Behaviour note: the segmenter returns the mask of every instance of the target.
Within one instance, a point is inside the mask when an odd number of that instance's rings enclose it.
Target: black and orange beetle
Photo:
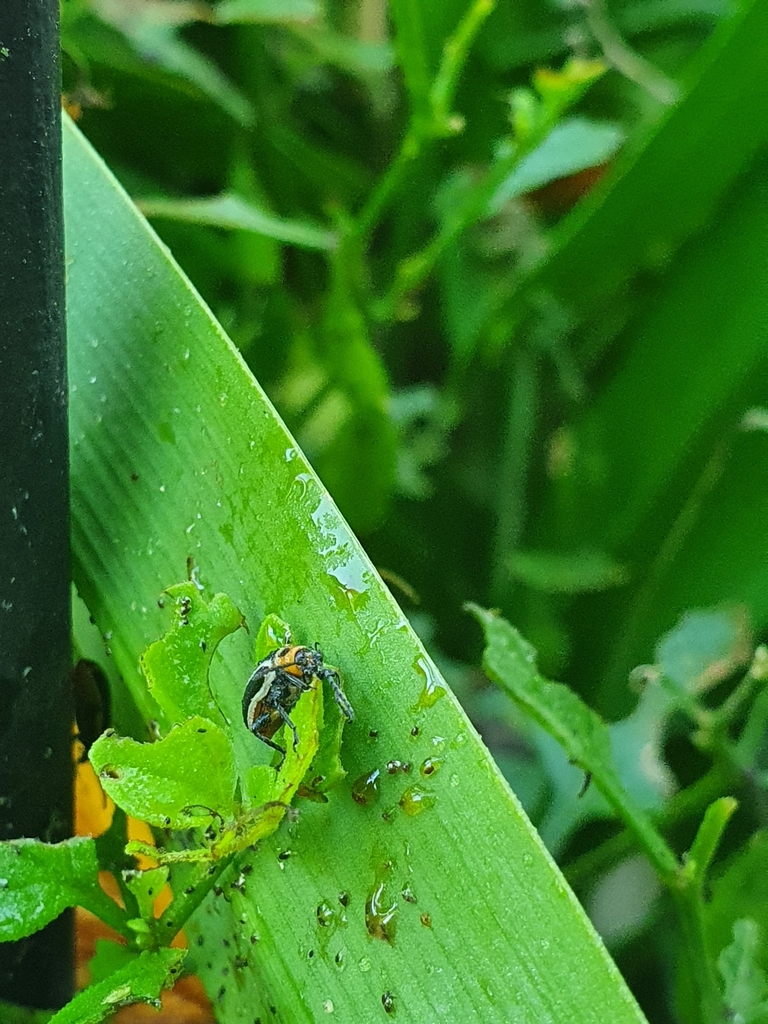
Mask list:
[[[292,730],[294,751],[298,743],[298,734],[289,714],[303,693],[311,688],[314,679],[329,682],[336,701],[347,720],[354,721],[354,712],[341,686],[338,672],[324,664],[322,653],[316,643],[314,648],[297,645],[286,645],[268,655],[257,666],[247,683],[242,702],[242,713],[247,728],[263,742],[285,756],[286,750],[271,739],[284,723]]]

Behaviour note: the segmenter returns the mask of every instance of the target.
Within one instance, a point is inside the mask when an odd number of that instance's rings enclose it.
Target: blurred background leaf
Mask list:
[[[696,697],[705,711],[736,689],[738,667],[768,626],[768,443],[759,410],[766,408],[766,316],[768,7],[763,0],[520,0],[516,3],[329,0],[222,0],[218,4],[62,0],[65,103],[131,194],[145,200],[155,226],[237,345],[388,581],[537,825],[579,884],[649,1019],[668,1024],[682,998],[667,966],[674,958],[668,916],[604,805],[590,790],[575,804],[582,776],[550,739],[487,685],[479,672],[480,638],[461,610],[466,599],[498,608],[537,649],[542,674],[564,680],[609,721],[624,783],[657,819],[678,851],[689,848],[695,817],[726,788],[742,801],[726,838],[726,863],[737,864],[751,833],[766,828],[765,696],[727,723],[733,735],[746,723],[742,758],[702,748],[689,718],[655,685],[636,693],[635,665],[678,666],[726,652]],[[386,305],[401,268],[432,244],[468,196],[479,196],[520,139],[520,127],[542,98],[534,83],[554,82],[574,58],[607,68],[502,180],[400,303]],[[713,958],[733,942],[733,921],[755,915],[741,911],[718,928]],[[621,893],[633,892],[639,909],[631,925],[622,925]],[[450,71],[445,120],[436,128],[435,97]],[[677,653],[664,640],[682,619]]]

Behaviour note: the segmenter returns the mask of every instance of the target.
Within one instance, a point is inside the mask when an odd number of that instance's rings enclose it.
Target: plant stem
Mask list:
[[[632,802],[620,783],[614,784],[612,779],[596,779],[595,783],[612,806],[618,816],[622,817],[630,830],[634,833],[636,841],[665,885],[670,886],[675,882],[679,869],[679,863],[674,853],[648,815]]]
[[[679,890],[673,890],[673,898],[681,930],[682,944],[680,959],[688,972],[691,984],[697,996],[697,1018],[689,1024],[723,1024],[723,1007],[714,967],[708,954],[705,941],[702,914],[702,903],[700,894],[687,887]]]
[[[422,285],[446,250],[466,229],[485,215],[493,197],[501,185],[517,168],[527,156],[542,144],[556,124],[561,111],[557,109],[538,123],[524,138],[507,144],[506,148],[493,162],[445,220],[433,237],[421,250],[402,260],[397,270],[395,280],[389,292],[379,304],[380,317],[385,318],[394,316],[407,294]]]
[[[442,60],[429,95],[433,115],[437,125],[445,124],[447,132],[453,130],[449,124],[451,108],[460,76],[469,54],[471,46],[480,28],[495,6],[495,0],[476,0],[467,11],[454,32],[447,40],[444,46]]]
[[[155,933],[159,945],[166,947],[184,926],[219,880],[226,870],[232,866],[237,855],[233,854],[218,861],[198,863],[179,869],[179,880],[174,879],[174,897],[171,903],[155,924]]]
[[[718,765],[690,786],[676,794],[668,801],[664,809],[654,819],[656,826],[661,830],[669,829],[677,823],[697,814],[734,781],[734,773]],[[625,829],[562,868],[564,875],[572,886],[577,887],[612,866],[637,849],[636,835],[626,827]]]
[[[608,17],[603,0],[583,0],[586,11],[587,25],[602,49],[606,61],[625,77],[641,87],[658,101],[666,106],[670,105],[678,99],[680,91],[676,83],[665,75],[628,45]]]
[[[750,697],[756,685],[761,682],[765,682],[768,665],[768,648],[760,644],[756,649],[750,667],[738,684],[727,698],[716,710],[713,716],[715,724],[719,727],[726,728],[731,721],[735,718],[741,707]]]
[[[367,240],[379,221],[391,198],[405,180],[411,167],[415,162],[421,151],[422,139],[412,125],[406,133],[396,156],[376,185],[359,214],[353,230],[355,235],[363,241]]]
[[[409,172],[426,144],[451,135],[461,130],[464,124],[450,113],[458,82],[469,55],[470,48],[480,28],[495,7],[496,0],[474,0],[454,31],[444,44],[441,62],[428,95],[429,117],[420,116],[412,110],[410,124],[403,138],[399,151],[370,195],[358,216],[353,231],[360,240],[368,239],[394,195],[407,178]]]
[[[678,874],[677,885],[671,888],[681,927],[683,942],[683,963],[697,997],[700,1024],[719,1024],[724,1018],[724,1007],[714,962],[707,949],[704,933],[702,892],[705,877],[726,826],[738,805],[736,800],[730,797],[721,797],[713,802],[707,809],[685,862]]]
[[[105,892],[96,883],[93,890],[83,897],[81,905],[120,935],[130,941],[134,939],[135,933],[127,926],[128,914]]]

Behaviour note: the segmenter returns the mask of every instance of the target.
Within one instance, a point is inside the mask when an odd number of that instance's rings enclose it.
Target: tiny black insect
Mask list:
[[[313,648],[297,645],[286,645],[270,654],[259,663],[247,683],[242,702],[243,718],[248,729],[263,742],[285,756],[285,749],[271,739],[284,723],[293,732],[293,749],[298,745],[298,734],[289,714],[303,693],[311,688],[314,678],[330,683],[336,701],[347,720],[354,721],[354,712],[341,686],[338,672],[324,664],[322,653],[317,645]]]

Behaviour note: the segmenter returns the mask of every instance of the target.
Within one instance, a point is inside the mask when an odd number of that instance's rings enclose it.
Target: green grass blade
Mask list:
[[[333,232],[311,223],[283,219],[268,212],[234,194],[224,194],[213,197],[169,199],[165,198],[139,200],[139,206],[148,218],[166,219],[227,229],[247,231],[301,247],[326,251],[334,248],[337,240]]]
[[[248,877],[233,875],[222,896],[209,902],[192,934],[196,964],[224,1019],[273,1019],[313,1022],[333,1010],[337,1020],[381,1021],[390,1002],[402,1019],[501,1022],[641,1022],[643,1018],[584,915],[484,748],[322,487],[237,353],[140,215],[74,127],[65,128],[71,401],[73,554],[77,586],[108,640],[116,662],[141,709],[151,712],[137,663],[141,652],[168,627],[169,610],[157,606],[162,589],[191,571],[208,596],[220,590],[230,595],[254,632],[266,613],[275,612],[291,625],[297,643],[320,642],[329,663],[338,666],[357,718],[346,730],[342,753],[350,776],[322,802],[300,802],[300,819],[261,844]],[[223,640],[213,664],[212,686],[225,716],[237,726],[243,688],[253,665],[252,640],[242,629]],[[264,762],[269,754],[244,728],[235,732],[239,761]],[[380,772],[379,791],[354,784],[375,770]]]

